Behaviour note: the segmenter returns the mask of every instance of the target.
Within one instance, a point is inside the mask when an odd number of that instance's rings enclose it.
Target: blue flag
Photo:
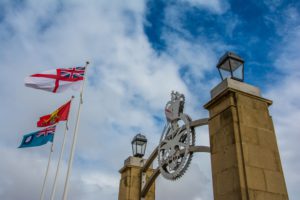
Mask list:
[[[21,145],[20,144],[19,148],[31,147],[40,146],[45,144],[50,141],[51,142],[53,142],[54,135],[56,126],[54,125],[41,130],[39,130],[39,131],[24,135],[23,138]]]

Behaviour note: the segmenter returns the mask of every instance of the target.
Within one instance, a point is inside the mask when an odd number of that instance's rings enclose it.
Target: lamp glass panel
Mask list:
[[[142,145],[137,145],[137,154],[142,154]]]
[[[238,79],[243,80],[244,76],[243,78],[243,66],[244,68],[243,64],[241,65],[239,66],[241,67],[236,68],[233,72],[233,77]]]
[[[138,145],[142,145],[146,142],[142,141],[138,141],[140,140],[136,141],[136,144]]]
[[[132,152],[134,156],[135,154],[135,146],[136,145],[132,144]]]
[[[138,146],[135,142],[135,154],[134,155],[138,154]]]
[[[133,154],[134,155],[138,154],[137,153],[137,145],[135,140],[132,144]]]
[[[219,69],[223,80],[229,77],[231,77],[231,71],[223,70],[224,69]]]
[[[146,143],[145,143],[141,146],[142,148],[142,152],[141,152],[144,156],[146,145]]]
[[[240,67],[243,63],[240,61],[234,59],[230,59],[230,63],[231,65],[232,71],[234,71]]]
[[[223,70],[226,71],[230,71],[229,59],[228,59],[219,67]]]

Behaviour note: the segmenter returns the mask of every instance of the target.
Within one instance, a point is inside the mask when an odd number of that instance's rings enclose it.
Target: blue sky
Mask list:
[[[202,0],[159,0],[149,1],[135,0],[87,1],[75,0],[63,1],[57,0],[41,1],[35,0],[19,1],[1,0],[0,5],[0,61],[2,72],[0,83],[1,112],[0,117],[1,132],[0,153],[2,160],[0,167],[0,199],[38,199],[49,151],[49,145],[38,148],[20,150],[16,148],[22,139],[22,135],[36,130],[35,123],[39,117],[50,112],[68,100],[72,94],[76,96],[74,105],[71,110],[70,129],[67,140],[67,150],[64,157],[62,175],[59,181],[58,198],[62,193],[63,182],[78,101],[78,94],[71,91],[56,95],[24,87],[23,79],[31,74],[59,67],[66,67],[84,64],[87,59],[91,62],[89,69],[75,158],[70,188],[70,199],[105,199],[110,200],[117,199],[119,176],[118,170],[122,167],[124,161],[131,153],[130,141],[137,132],[143,132],[148,138],[147,156],[158,143],[165,122],[163,109],[173,89],[185,94],[186,98],[185,112],[195,119],[207,117],[209,113],[202,107],[210,98],[209,91],[221,81],[216,68],[217,60],[227,51],[233,51],[245,59],[245,82],[260,87],[263,96],[274,101],[270,111],[274,122],[290,199],[296,199],[299,195],[300,176],[298,172],[300,167],[300,154],[298,149],[300,109],[300,66],[300,5],[299,1],[267,0],[258,1]],[[167,199],[180,200],[186,198],[193,200],[212,199],[212,185],[209,154],[196,154],[186,175],[176,182],[170,182],[159,177],[157,181],[157,200]],[[54,144],[55,149],[50,174],[54,174],[63,133],[63,124],[59,124]],[[208,128],[204,127],[197,130],[197,144],[208,145]],[[51,194],[51,178],[47,185],[46,195]]]
[[[146,14],[146,21],[144,29],[152,46],[157,52],[168,51],[168,46],[163,35],[164,31],[173,33],[192,42],[200,41],[204,39],[204,43],[216,43],[220,42],[227,46],[226,49],[237,52],[247,61],[246,73],[246,80],[250,83],[259,84],[264,88],[264,84],[269,84],[278,78],[269,74],[282,73],[272,67],[278,53],[280,47],[284,41],[284,35],[289,32],[289,29],[299,25],[296,15],[300,5],[298,1],[246,1],[226,1],[220,2],[220,8],[193,7],[191,2],[198,2],[196,1],[170,1],[158,0],[156,1],[149,1],[147,5],[149,10]],[[176,9],[176,19],[173,21],[166,20],[166,11],[171,8]],[[223,55],[224,49],[216,46],[214,48],[218,55]],[[212,12],[213,8],[217,10]]]

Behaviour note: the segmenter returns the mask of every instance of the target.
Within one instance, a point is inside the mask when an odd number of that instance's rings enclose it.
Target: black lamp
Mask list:
[[[243,82],[244,80],[244,60],[239,56],[232,52],[227,52],[220,58],[218,63],[217,66],[218,69],[222,80],[223,80],[229,77],[230,78]]]
[[[133,156],[135,157],[139,157],[142,158],[144,156],[146,148],[147,142],[147,140],[145,136],[139,133],[139,134],[136,135],[133,139],[131,143],[132,145]]]

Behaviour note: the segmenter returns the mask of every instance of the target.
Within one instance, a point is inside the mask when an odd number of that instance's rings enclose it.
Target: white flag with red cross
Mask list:
[[[30,76],[25,78],[25,86],[33,88],[47,91],[55,93],[59,93],[64,91],[68,89],[78,90],[81,88],[81,84],[84,79],[85,69],[85,67],[74,67],[70,68],[63,68],[55,69],[36,74],[34,74]]]

